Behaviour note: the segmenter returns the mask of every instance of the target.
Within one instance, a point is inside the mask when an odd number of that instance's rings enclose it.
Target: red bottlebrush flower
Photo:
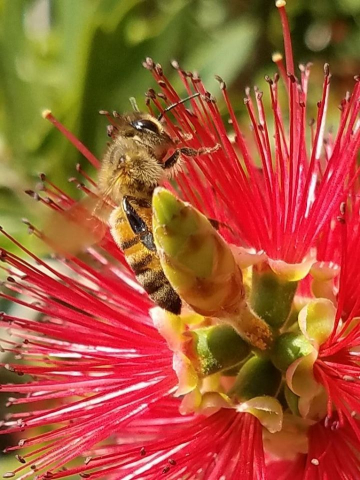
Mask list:
[[[359,285],[359,171],[356,162],[360,145],[360,81],[341,104],[337,136],[326,138],[325,126],[330,84],[329,66],[325,65],[323,91],[315,123],[310,125],[311,141],[307,146],[307,102],[310,66],[301,66],[299,80],[296,76],[284,0],[277,1],[284,33],[286,67],[278,55],[274,57],[281,74],[267,79],[271,109],[266,113],[260,90],[255,90],[254,100],[247,89],[245,102],[252,128],[247,136],[238,125],[223,79],[218,78],[235,136],[228,135],[214,99],[206,90],[200,78],[173,63],[188,93],[192,110],[187,110],[160,67],[148,58],[145,63],[163,92],[148,91],[148,104],[151,115],[160,110],[163,122],[151,117],[134,117],[106,114],[111,124],[107,131],[116,146],[125,124],[127,139],[143,146],[143,128],[155,134],[157,148],[148,143],[146,151],[155,172],[161,172],[167,161],[175,166],[179,152],[183,157],[174,182],[162,177],[149,187],[151,202],[131,203],[137,187],[130,183],[125,191],[96,191],[96,182],[78,167],[87,184],[78,184],[92,202],[101,196],[111,212],[111,233],[102,223],[99,211],[89,219],[84,204],[76,204],[42,174],[42,193],[27,192],[56,211],[60,220],[75,222],[67,246],[60,227],[62,254],[45,263],[2,231],[23,250],[25,259],[1,249],[0,259],[8,276],[2,297],[24,308],[29,316],[16,310],[1,314],[0,325],[10,327],[11,336],[2,341],[4,350],[24,360],[4,365],[13,373],[24,376],[24,383],[1,385],[1,391],[12,393],[7,406],[18,408],[5,417],[2,432],[24,437],[6,451],[21,451],[19,468],[2,477],[53,479],[79,474],[82,478],[121,479],[258,480],[285,479],[357,479],[360,474],[360,448]],[[136,280],[128,264],[139,274],[139,264],[157,269],[183,305],[179,315],[154,306]],[[103,165],[47,111],[44,115],[78,148],[96,169]],[[120,242],[116,229],[121,222],[131,227],[137,241]],[[70,255],[74,238],[85,237],[87,250],[80,258]],[[126,196],[130,198],[127,208],[134,223],[128,225],[116,212]],[[146,260],[130,257],[128,250],[138,243],[147,248]],[[29,225],[30,230],[49,244],[57,240]],[[118,159],[115,147],[109,161],[127,164],[127,150]],[[280,99],[281,80],[285,86],[287,106]],[[136,207],[148,208],[146,221]],[[172,105],[173,122],[163,104]],[[100,227],[101,235],[88,233]],[[101,237],[99,244],[90,246],[94,239]],[[155,189],[160,183],[168,189]],[[151,286],[142,283],[152,295]]]
[[[358,478],[359,470],[359,463],[357,457],[358,439],[354,433],[353,426],[347,423],[340,426],[338,418],[334,419],[330,419],[326,418],[325,421],[317,423],[309,429],[309,451],[307,455],[300,455],[293,461],[284,461],[271,463],[268,468],[268,480],[285,480],[289,479],[302,480],[319,480],[326,479],[331,480],[342,479],[344,480],[349,478],[354,479]],[[346,458],[346,467],[344,464],[344,458]]]

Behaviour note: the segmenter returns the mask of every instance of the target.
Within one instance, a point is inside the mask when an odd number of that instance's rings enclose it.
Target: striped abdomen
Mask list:
[[[175,314],[179,314],[181,310],[181,300],[168,281],[162,269],[155,247],[151,248],[153,244],[151,226],[145,235],[135,233],[129,222],[129,219],[124,210],[123,206],[118,206],[112,213],[110,218],[111,232],[116,243],[123,252],[128,263],[134,272],[138,281],[143,287],[152,300],[161,307]],[[141,214],[141,218],[148,226],[151,221],[151,207],[143,207],[137,208],[136,215]]]

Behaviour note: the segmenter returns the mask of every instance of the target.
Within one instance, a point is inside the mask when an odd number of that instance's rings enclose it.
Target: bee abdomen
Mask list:
[[[111,233],[117,244],[124,253],[126,259],[129,265],[134,272],[138,281],[143,287],[153,301],[161,307],[175,314],[179,314],[181,310],[181,299],[173,289],[170,284],[161,268],[160,262],[156,252],[145,247],[141,241],[138,235],[135,235],[126,218],[122,207],[119,207],[114,210],[110,219],[111,229]]]
[[[118,241],[118,244],[121,250],[125,252],[125,251],[138,244],[139,242],[138,238],[136,237],[134,237],[128,240]]]
[[[150,263],[154,261],[154,254],[150,253],[146,254],[142,254],[139,259],[139,255],[129,255],[127,258],[128,263],[134,272],[137,273],[141,270],[148,266]]]
[[[148,294],[152,294],[156,292],[164,283],[168,281],[164,274],[162,270],[146,268],[138,272],[135,272],[138,280],[144,288]]]
[[[161,307],[170,312],[178,316],[181,312],[182,302],[180,298],[168,282],[167,280],[157,291],[149,295],[154,302]]]
[[[170,284],[162,270],[157,270],[145,269],[136,274],[138,280],[153,301],[161,307],[177,315],[181,313],[181,307],[182,303],[180,298]]]

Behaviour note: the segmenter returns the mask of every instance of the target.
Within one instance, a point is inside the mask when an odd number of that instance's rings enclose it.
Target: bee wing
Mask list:
[[[61,254],[74,255],[94,244],[99,242],[104,236],[108,227],[108,219],[112,211],[112,207],[104,201],[96,197],[89,196],[76,203],[67,210],[61,211],[53,211],[46,221],[42,232],[43,238],[50,248]]]

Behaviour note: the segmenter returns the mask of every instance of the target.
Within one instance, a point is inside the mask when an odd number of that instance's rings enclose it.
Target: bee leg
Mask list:
[[[209,154],[217,151],[220,147],[219,143],[213,147],[202,147],[198,149],[189,148],[189,147],[180,148],[179,150],[181,154],[191,157],[200,155]]]
[[[199,155],[208,154],[212,153],[216,151],[221,147],[218,143],[215,147],[202,147],[198,149],[194,149],[189,147],[185,147],[175,150],[173,154],[164,162],[163,167],[165,169],[169,169],[173,167],[179,160],[181,154],[186,156],[193,157]]]
[[[164,169],[170,169],[175,166],[178,161],[179,161],[180,155],[180,150],[175,150],[174,152],[162,165]]]
[[[228,225],[225,223],[212,218],[209,218],[208,216],[208,220],[214,228],[214,229],[218,231],[221,228],[219,227],[226,228],[232,233],[234,233],[233,229]]]
[[[219,230],[221,225],[222,226],[223,226],[222,222],[219,221],[215,219],[211,218],[208,217],[208,220],[211,224],[215,230]]]

